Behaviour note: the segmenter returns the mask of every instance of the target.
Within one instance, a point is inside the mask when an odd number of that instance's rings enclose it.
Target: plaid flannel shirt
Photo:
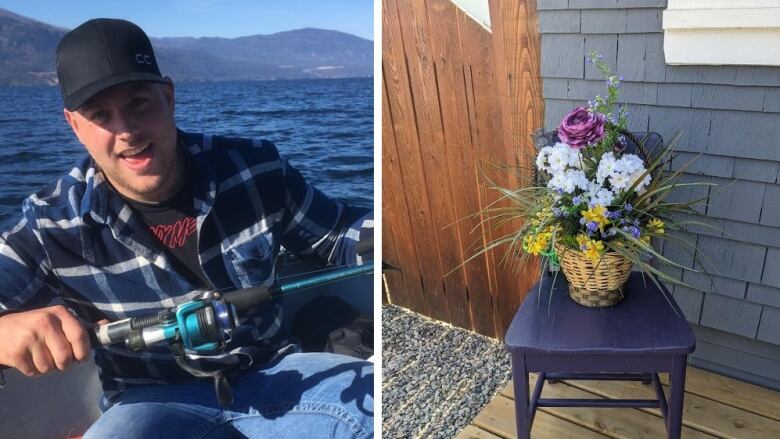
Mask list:
[[[59,303],[72,310],[88,323],[104,318],[112,321],[175,306],[202,293],[174,269],[164,252],[138,214],[111,189],[88,155],[67,175],[23,201],[23,218],[14,228],[0,237],[0,311],[33,309]],[[214,289],[225,290],[271,283],[280,246],[299,255],[337,265],[356,263],[356,245],[362,231],[373,228],[370,211],[334,202],[304,180],[299,171],[289,165],[271,142],[178,132],[194,173],[193,191],[196,211],[199,259],[204,272]],[[95,360],[99,368],[101,381],[108,398],[132,386],[179,382],[193,379],[178,367],[166,346],[138,353],[115,346],[95,349]],[[207,369],[210,363],[261,363],[297,349],[281,329],[281,308],[278,302],[263,313],[245,320],[234,332],[226,354],[201,360]]]

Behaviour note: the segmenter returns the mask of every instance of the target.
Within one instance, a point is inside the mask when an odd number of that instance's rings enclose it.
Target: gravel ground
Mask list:
[[[429,318],[397,306],[385,305],[382,312],[383,368],[382,400],[383,422],[383,438],[452,438],[468,424],[508,382],[511,368],[509,356],[504,350],[501,342]]]

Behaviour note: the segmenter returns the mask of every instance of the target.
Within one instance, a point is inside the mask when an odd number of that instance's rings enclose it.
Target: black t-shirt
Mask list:
[[[197,216],[193,200],[192,181],[188,171],[184,177],[185,182],[181,189],[172,197],[164,202],[152,204],[125,199],[141,216],[153,235],[162,246],[176,271],[201,288],[208,288],[209,282],[202,270],[198,257],[198,243],[196,229]]]

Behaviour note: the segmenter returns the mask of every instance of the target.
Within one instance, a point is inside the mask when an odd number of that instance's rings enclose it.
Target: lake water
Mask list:
[[[180,84],[176,86],[176,124],[185,131],[210,133],[229,136],[264,138],[274,142],[282,154],[305,175],[308,181],[333,198],[366,207],[373,206],[373,78],[353,79],[243,82]],[[20,217],[22,200],[70,170],[85,151],[63,118],[61,98],[57,87],[0,87],[0,232],[9,229]]]

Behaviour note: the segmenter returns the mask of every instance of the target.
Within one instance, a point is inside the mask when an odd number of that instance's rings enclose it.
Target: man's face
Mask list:
[[[181,184],[183,164],[179,156],[174,115],[174,95],[172,83],[164,84],[145,82],[136,82],[114,86],[95,95],[75,111],[64,111],[67,120],[78,138],[114,187],[124,196],[138,201],[153,202],[163,201],[175,194]]]

